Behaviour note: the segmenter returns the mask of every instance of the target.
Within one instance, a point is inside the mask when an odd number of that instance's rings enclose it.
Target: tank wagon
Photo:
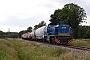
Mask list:
[[[59,44],[67,44],[71,42],[72,40],[72,30],[70,26],[65,24],[55,23],[51,23],[46,26],[41,27],[36,30],[32,31],[30,34],[31,38],[30,39],[42,41],[44,42],[47,41],[50,43],[54,44],[58,43]]]
[[[31,34],[32,33],[28,32],[22,35],[22,39],[32,39]]]

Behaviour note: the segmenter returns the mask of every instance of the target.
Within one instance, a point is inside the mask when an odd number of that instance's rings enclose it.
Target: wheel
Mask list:
[[[55,38],[53,36],[51,39],[51,43],[55,45]]]
[[[43,41],[44,42],[46,42],[47,37],[45,35]]]

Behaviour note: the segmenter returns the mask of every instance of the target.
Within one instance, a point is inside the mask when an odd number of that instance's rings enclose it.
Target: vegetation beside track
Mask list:
[[[71,52],[67,50],[55,48],[52,48],[39,45],[41,44],[36,44],[31,42],[18,39],[2,39],[4,40],[0,40],[0,60],[89,60],[90,58],[90,56],[86,54],[78,54]]]
[[[73,40],[72,44],[71,42],[70,45],[83,47],[90,48],[90,39],[75,39],[77,40]]]

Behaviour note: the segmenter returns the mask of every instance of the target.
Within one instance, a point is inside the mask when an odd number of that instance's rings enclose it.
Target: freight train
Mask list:
[[[36,40],[46,42],[46,41],[50,43],[54,44],[58,43],[56,44],[65,44],[66,45],[72,42],[72,29],[69,25],[57,23],[51,23],[46,26],[44,26],[32,31],[33,32],[29,32],[22,35],[22,39]]]

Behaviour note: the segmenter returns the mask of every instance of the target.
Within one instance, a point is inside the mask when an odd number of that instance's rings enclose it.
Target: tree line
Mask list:
[[[17,32],[6,32],[0,31],[0,38],[19,38],[19,33]]]
[[[90,38],[90,26],[83,26],[79,24],[84,23],[85,23],[87,18],[85,10],[81,7],[76,4],[72,3],[68,3],[70,4],[65,4],[63,8],[61,9],[56,9],[53,14],[50,15],[50,20],[48,21],[53,22],[59,22],[61,24],[66,24],[70,25],[73,30],[73,38],[77,39],[78,38]],[[31,27],[31,26],[26,29],[28,30],[23,30],[18,33],[18,37],[21,37],[21,35],[27,32],[32,32],[30,31],[35,30],[47,24],[46,23],[45,21],[41,21],[41,22],[34,26],[34,28]],[[0,32],[0,34],[2,34],[2,32]],[[0,35],[2,36],[4,35],[2,35]]]

